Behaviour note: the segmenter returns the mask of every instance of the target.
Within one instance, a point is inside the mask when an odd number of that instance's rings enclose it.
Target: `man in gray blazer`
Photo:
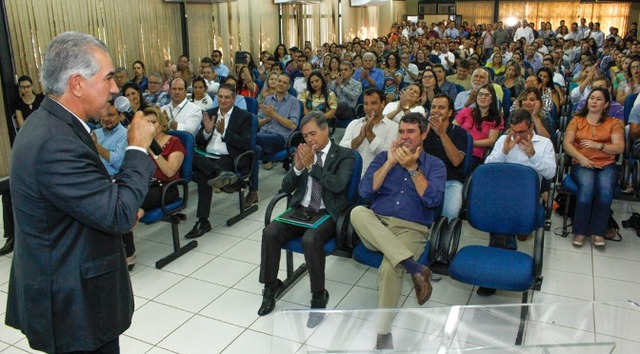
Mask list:
[[[316,212],[327,213],[331,216],[316,228],[306,228],[275,221],[270,223],[263,231],[260,282],[265,284],[262,304],[258,312],[261,317],[269,313],[275,308],[275,300],[283,288],[283,283],[277,277],[280,262],[281,248],[289,240],[302,236],[305,261],[308,267],[312,293],[311,308],[326,308],[329,296],[325,288],[324,268],[325,264],[324,243],[334,235],[338,217],[348,206],[346,189],[354,169],[354,156],[352,150],[340,146],[330,141],[328,123],[322,112],[312,111],[301,120],[301,133],[306,142],[299,145],[294,157],[294,168],[289,171],[282,182],[282,192],[293,193],[290,204],[291,207],[303,206]],[[315,327],[322,318],[315,322],[310,316],[309,327]]]
[[[128,130],[128,144],[119,174],[112,183],[93,143],[85,121],[106,115],[111,95],[119,92],[113,80],[114,69],[105,44],[92,36],[76,32],[65,32],[52,40],[47,46],[41,72],[41,81],[47,97],[21,129],[15,140],[12,155],[11,186],[16,222],[15,247],[10,277],[6,319],[6,324],[21,330],[26,336],[32,348],[50,353],[80,352],[119,353],[119,337],[130,325],[134,307],[132,291],[121,234],[131,229],[141,215],[139,209],[148,190],[148,180],[156,167],[145,151],[153,139],[154,127],[142,118],[142,112],[136,113]]]

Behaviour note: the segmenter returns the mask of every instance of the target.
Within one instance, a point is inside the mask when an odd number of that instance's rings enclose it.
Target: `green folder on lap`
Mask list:
[[[217,154],[207,152],[204,150],[198,148],[194,148],[196,153],[205,157],[216,159],[218,159],[222,156]]]
[[[326,213],[319,213],[303,207],[297,208],[290,208],[285,211],[276,217],[275,220],[281,222],[298,226],[308,228],[316,228],[320,225],[331,216]]]

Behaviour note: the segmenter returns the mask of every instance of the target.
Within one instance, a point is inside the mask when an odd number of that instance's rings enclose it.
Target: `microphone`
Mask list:
[[[117,111],[121,113],[125,113],[131,111],[131,106],[129,101],[126,97],[122,96],[120,96],[115,99],[114,104],[115,107]]]
[[[127,126],[130,122],[130,121],[133,117],[134,113],[131,108],[130,102],[127,98],[123,96],[120,96],[116,98],[114,102],[114,106],[118,112],[123,113],[125,117],[125,121],[122,122],[124,126]]]

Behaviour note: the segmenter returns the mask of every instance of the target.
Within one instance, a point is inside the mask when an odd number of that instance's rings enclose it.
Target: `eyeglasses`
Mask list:
[[[530,127],[530,126],[525,130],[518,131],[514,130],[511,130],[512,133],[519,135],[524,135],[528,133],[529,133]]]
[[[425,75],[424,74],[423,79],[434,79],[434,76],[432,75]]]
[[[482,98],[487,98],[492,96],[491,93],[487,93],[479,92],[477,95],[477,97]]]
[[[148,84],[161,84],[161,82],[153,81],[148,81]]]

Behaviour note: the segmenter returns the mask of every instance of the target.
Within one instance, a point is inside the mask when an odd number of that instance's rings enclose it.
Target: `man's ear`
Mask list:
[[[68,87],[70,92],[77,97],[82,97],[84,89],[86,89],[86,83],[84,77],[83,77],[79,74],[74,74],[69,78],[68,83]]]

